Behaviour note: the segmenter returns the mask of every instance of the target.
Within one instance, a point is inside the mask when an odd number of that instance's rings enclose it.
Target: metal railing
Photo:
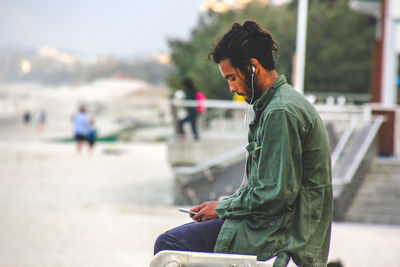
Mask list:
[[[334,148],[331,154],[332,167],[335,166],[337,160],[344,149],[350,137],[353,133],[359,119],[356,117],[352,117],[349,127],[347,128],[340,138],[339,141]]]
[[[203,136],[210,137],[216,137],[216,135],[226,138],[232,137],[237,138],[244,135],[246,127],[244,124],[239,122],[244,120],[245,111],[249,106],[244,102],[240,102],[221,100],[205,100],[201,102],[201,106],[205,108],[206,112],[198,116],[197,121],[198,131]],[[200,104],[195,100],[187,100],[173,99],[171,103],[172,116],[174,125],[177,126],[180,119],[184,117],[185,112],[185,108],[192,107],[196,107]],[[253,109],[249,108],[249,116],[250,118]]]
[[[343,168],[340,175],[334,175],[333,180],[333,185],[335,186],[349,184],[352,180],[357,170],[361,163],[365,158],[367,153],[371,146],[376,136],[381,125],[386,119],[382,116],[374,116],[368,121],[355,121],[351,125],[343,136],[346,140],[338,148],[335,164],[332,164],[333,168]],[[338,159],[342,155],[341,165],[337,165]]]

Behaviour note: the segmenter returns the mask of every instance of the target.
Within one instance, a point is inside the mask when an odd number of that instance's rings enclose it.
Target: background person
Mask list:
[[[38,131],[41,132],[42,132],[44,128],[44,124],[45,124],[47,119],[47,115],[45,111],[43,110],[42,110],[38,112],[36,117],[38,125]]]
[[[74,136],[76,143],[76,151],[78,154],[81,153],[83,147],[86,141],[86,136],[88,135],[90,128],[90,121],[88,116],[86,113],[86,108],[83,106],[81,106],[78,111],[73,118],[73,126]]]
[[[97,131],[94,125],[94,121],[92,118],[90,121],[88,135],[87,133],[86,139],[88,143],[89,147],[89,152],[92,153],[93,151],[94,146],[97,136]]]
[[[161,235],[155,242],[154,252],[169,249],[175,250],[246,254],[257,255],[258,260],[267,260],[282,252],[289,253],[296,265],[305,267],[326,266],[330,241],[332,214],[332,194],[330,152],[328,137],[322,121],[314,107],[299,93],[288,84],[284,75],[277,76],[273,54],[277,49],[277,45],[270,34],[262,29],[255,22],[247,21],[242,25],[235,23],[216,45],[210,55],[219,66],[221,74],[227,81],[231,92],[242,95],[246,102],[253,105],[255,116],[249,127],[247,151],[249,156],[247,162],[247,184],[231,196],[220,201],[209,201],[190,209],[199,213],[191,216],[196,222],[177,227]]]
[[[25,125],[26,123],[26,125],[30,123],[31,117],[31,113],[29,111],[25,111],[23,114],[23,121]]]
[[[190,123],[194,139],[199,141],[199,137],[198,135],[196,122],[197,118],[197,111],[196,107],[188,107],[186,108],[187,112],[187,116],[184,118],[178,121],[178,133],[181,139],[185,138],[184,125],[186,122]],[[182,81],[182,86],[184,87],[185,91],[185,99],[188,100],[196,100],[196,94],[198,90],[197,89],[194,84],[192,80],[187,78]]]

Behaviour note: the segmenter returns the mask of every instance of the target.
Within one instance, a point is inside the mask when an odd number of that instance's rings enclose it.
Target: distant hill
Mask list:
[[[53,47],[45,47],[38,50],[16,49],[4,48],[0,50],[0,81],[8,82],[19,81],[37,81],[44,84],[73,84],[86,83],[102,77],[121,77],[138,79],[143,80],[155,85],[165,85],[166,77],[172,69],[172,65],[164,62],[162,64],[155,56],[137,60],[122,60],[107,56],[98,56],[87,59],[83,59],[71,53],[62,52]]]

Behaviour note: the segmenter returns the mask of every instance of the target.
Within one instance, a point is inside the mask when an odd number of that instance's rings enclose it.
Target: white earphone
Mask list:
[[[250,104],[253,104],[254,92],[254,82],[255,68],[256,70],[255,66],[252,65],[251,67],[252,71],[251,88],[252,86],[252,96]]]
[[[252,103],[253,105],[254,93],[254,78],[255,70],[256,70],[255,66],[251,65],[252,74],[251,83],[252,94],[251,99],[249,105],[247,105],[247,107],[244,120],[245,126],[246,127],[248,127],[249,107]],[[236,193],[245,185],[247,178],[247,162],[249,154],[246,150],[246,157],[244,169],[243,179],[241,184],[237,190]]]

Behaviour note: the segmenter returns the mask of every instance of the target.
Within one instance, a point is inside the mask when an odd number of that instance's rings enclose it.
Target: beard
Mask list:
[[[253,84],[254,88],[254,92],[253,93],[252,84],[252,79],[251,75],[247,75],[246,78],[245,83],[246,87],[245,89],[246,95],[243,96],[246,102],[251,105],[255,103],[254,102],[260,98],[262,94],[262,91],[257,82],[258,81],[257,76],[254,76]]]

